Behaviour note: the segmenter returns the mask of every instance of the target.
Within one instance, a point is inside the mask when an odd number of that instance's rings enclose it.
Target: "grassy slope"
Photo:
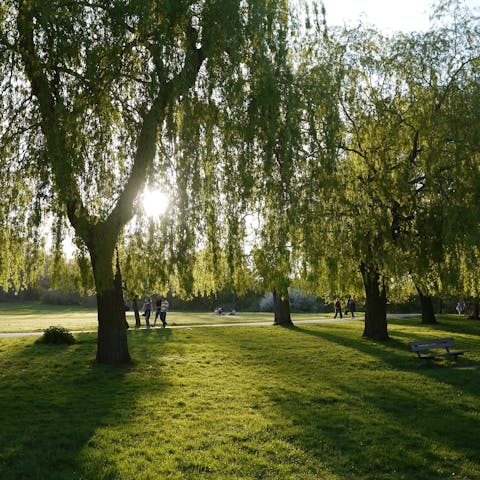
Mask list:
[[[479,479],[478,434],[480,427],[480,375],[479,322],[442,316],[440,326],[420,326],[417,319],[390,322],[390,342],[372,342],[361,338],[362,322],[302,326],[288,329],[278,327],[135,331],[129,332],[129,347],[136,363],[121,369],[94,365],[96,334],[79,334],[80,343],[71,347],[34,345],[34,338],[0,339],[0,425],[0,478],[7,480],[104,479],[140,480],[165,479],[253,479],[444,480],[448,478]],[[471,351],[458,361],[419,362],[406,347],[411,339],[454,335],[460,348]]]

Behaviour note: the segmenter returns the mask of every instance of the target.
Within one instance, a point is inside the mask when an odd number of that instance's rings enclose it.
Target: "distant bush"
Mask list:
[[[272,293],[267,294],[267,295],[260,299],[259,304],[259,311],[262,312],[272,312],[273,310],[273,297]]]
[[[44,331],[43,336],[39,338],[38,343],[53,344],[64,344],[71,345],[77,342],[73,336],[66,328],[57,326],[50,326]]]
[[[41,297],[41,301],[43,304],[56,305],[80,305],[81,299],[79,292],[73,290],[69,291],[57,290],[46,290]]]
[[[301,290],[291,288],[293,289],[289,289],[289,300],[291,311],[296,313],[307,312],[319,312],[323,303],[315,296],[307,294]],[[273,312],[273,297],[272,293],[270,293],[259,301],[259,309],[263,312]]]
[[[91,296],[86,296],[82,297],[80,301],[80,305],[84,307],[95,308],[97,307],[97,300],[96,295],[89,295]]]

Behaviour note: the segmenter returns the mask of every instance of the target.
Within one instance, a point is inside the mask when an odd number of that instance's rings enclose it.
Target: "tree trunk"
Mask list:
[[[480,319],[480,307],[479,302],[478,300],[474,300],[473,305],[473,309],[472,314],[470,318],[475,319]]]
[[[97,242],[90,243],[89,246],[97,295],[98,323],[97,352],[96,359],[98,363],[111,364],[122,364],[129,363],[131,359],[128,348],[126,322],[124,302],[120,276],[114,276],[112,263],[113,259],[113,248],[109,248],[108,242]]]
[[[434,312],[433,302],[431,296],[424,294],[419,287],[415,285],[418,293],[421,305],[421,324],[435,324],[437,323]]]
[[[274,324],[284,326],[293,326],[293,323],[291,319],[290,307],[289,300],[288,291],[285,287],[279,294],[276,289],[273,291],[274,317]]]
[[[232,309],[236,311],[238,311],[238,298],[235,292],[233,294]]]
[[[386,293],[384,284],[380,277],[378,270],[372,265],[366,265],[362,263],[360,267],[366,296],[365,319],[365,325],[363,335],[365,337],[377,340],[386,340],[389,338],[387,329],[386,308]]]

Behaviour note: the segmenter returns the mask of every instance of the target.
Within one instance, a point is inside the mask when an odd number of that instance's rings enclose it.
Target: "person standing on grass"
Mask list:
[[[143,316],[145,316],[146,326],[148,328],[150,328],[150,318],[152,306],[152,302],[150,298],[151,297],[147,297],[146,296],[145,301],[143,308]]]
[[[465,304],[463,302],[459,301],[456,306],[456,308],[458,315],[462,315],[460,314],[464,313],[465,308]]]
[[[156,313],[154,322],[154,326],[156,326],[157,320],[159,316],[162,323],[163,328],[165,328],[167,324],[166,321],[166,315],[169,307],[169,303],[165,297],[160,296],[157,300],[156,303]]]
[[[355,317],[354,313],[355,313],[356,304],[351,295],[350,295],[348,299],[346,308],[345,312],[347,315],[350,311],[351,315],[352,319],[353,318]]]
[[[156,301],[155,304],[155,312],[154,327],[156,326],[157,320],[160,316],[161,310],[161,304],[162,298],[163,297],[159,296]]]
[[[342,306],[341,302],[339,298],[336,298],[336,299],[334,303],[334,309],[335,313],[334,318],[337,318],[338,313],[339,314],[341,319],[343,318],[342,311]]]
[[[169,304],[168,300],[164,297],[160,297],[161,302],[160,305],[160,320],[161,318],[163,329],[167,326],[166,318],[168,309],[169,308]]]
[[[132,304],[133,306],[135,321],[135,327],[137,328],[141,326],[140,319],[139,309],[138,302],[139,298],[138,295],[135,294],[133,298]]]

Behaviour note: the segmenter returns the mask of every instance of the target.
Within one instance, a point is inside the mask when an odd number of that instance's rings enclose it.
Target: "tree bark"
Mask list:
[[[113,364],[122,364],[129,363],[131,359],[128,348],[127,339],[127,330],[125,326],[125,316],[124,307],[122,301],[123,297],[114,287],[110,290],[101,292],[97,290],[98,320],[99,324],[97,342],[97,352],[96,359],[98,363]]]
[[[238,298],[235,292],[233,293],[232,308],[233,310],[238,311]]]
[[[424,294],[419,287],[420,286],[415,285],[418,293],[421,305],[421,324],[434,324],[438,323],[436,320],[434,311],[433,302],[431,296]]]
[[[363,336],[369,338],[376,340],[385,340],[389,339],[387,326],[386,309],[386,293],[385,286],[376,267],[362,263],[360,267],[362,277],[366,296],[365,321]]]
[[[470,317],[470,318],[475,319],[480,319],[480,305],[478,300],[474,300],[473,305],[473,309],[472,314]]]
[[[128,348],[126,322],[123,294],[120,274],[114,276],[113,269],[113,248],[108,248],[108,242],[93,242],[89,246],[97,294],[98,325],[97,348],[96,360],[100,363],[111,364],[122,364],[129,363],[131,359]]]
[[[278,292],[275,288],[273,291],[274,319],[274,324],[282,326],[293,326],[293,323],[291,319],[290,305],[289,302],[288,290],[285,288]]]

